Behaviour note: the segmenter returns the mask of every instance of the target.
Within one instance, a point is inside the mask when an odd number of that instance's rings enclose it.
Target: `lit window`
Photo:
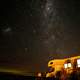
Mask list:
[[[77,62],[77,66],[80,67],[80,59],[78,59]]]
[[[70,68],[71,67],[71,63],[68,63],[68,67]]]
[[[64,64],[64,68],[67,68],[68,67],[67,64]]]
[[[80,59],[78,59],[77,62],[77,64],[80,64]]]
[[[80,65],[77,66],[80,67]]]

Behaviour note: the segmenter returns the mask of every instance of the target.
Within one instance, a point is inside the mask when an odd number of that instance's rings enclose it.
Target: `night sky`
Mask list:
[[[59,58],[64,58],[66,57],[80,55],[80,1],[78,0],[5,0],[7,1],[4,0],[0,1],[0,66],[5,68],[18,69],[24,71],[29,72],[32,74],[31,72],[44,71],[42,72],[46,71],[47,67],[47,62],[52,59]]]

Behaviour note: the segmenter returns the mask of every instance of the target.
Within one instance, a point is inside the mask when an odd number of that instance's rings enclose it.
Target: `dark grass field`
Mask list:
[[[18,74],[15,74],[7,72],[0,72],[0,80],[57,80],[57,78],[52,78],[54,77],[50,78],[42,77],[30,76],[26,76]],[[73,74],[68,76],[70,77],[66,80],[80,80],[80,73],[78,76],[74,75],[73,77]]]
[[[32,76],[27,76],[15,74],[4,72],[0,72],[0,80],[36,80],[36,77]]]

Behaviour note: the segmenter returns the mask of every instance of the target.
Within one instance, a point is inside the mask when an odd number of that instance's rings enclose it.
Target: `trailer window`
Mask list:
[[[77,62],[77,66],[80,67],[80,59],[78,59]]]
[[[68,67],[67,64],[64,64],[64,68],[67,68]]]
[[[70,68],[71,67],[71,63],[68,63],[68,67]]]

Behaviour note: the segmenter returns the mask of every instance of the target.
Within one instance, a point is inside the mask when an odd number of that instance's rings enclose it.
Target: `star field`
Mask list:
[[[29,72],[45,71],[47,68],[47,62],[51,59],[58,58],[62,58],[76,55],[80,55],[79,53],[80,51],[80,38],[79,36],[80,32],[80,27],[79,29],[80,23],[80,2],[75,0],[69,0],[71,1],[65,0],[61,0],[63,1],[57,0],[19,0],[15,0],[13,1],[7,1],[4,3],[4,1],[0,2],[0,4],[4,4],[4,5],[0,5],[1,12],[0,19],[0,61],[2,66],[10,67],[12,68],[24,70],[30,70]]]

